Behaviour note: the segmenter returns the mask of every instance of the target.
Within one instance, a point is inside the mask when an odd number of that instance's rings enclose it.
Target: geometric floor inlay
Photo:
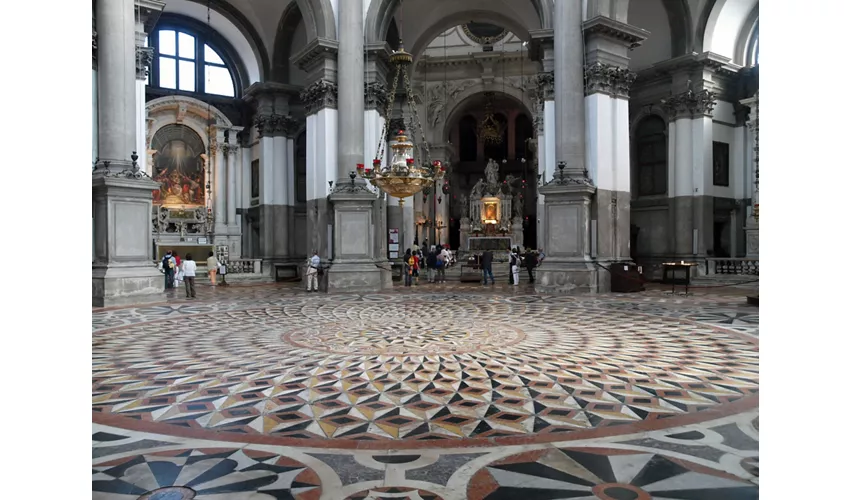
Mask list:
[[[759,384],[757,343],[746,335],[690,321],[595,307],[576,302],[521,301],[509,297],[445,301],[408,295],[401,299],[376,295],[368,298],[326,296],[316,300],[292,299],[278,304],[150,321],[93,333],[93,421],[126,428],[238,441],[289,444],[319,439],[341,446],[371,445],[399,448],[414,442],[491,445],[515,442],[547,442],[584,437],[593,433],[627,433],[641,425],[661,427],[702,420],[702,414],[736,405],[755,407]],[[627,486],[617,486],[610,494],[627,495]]]

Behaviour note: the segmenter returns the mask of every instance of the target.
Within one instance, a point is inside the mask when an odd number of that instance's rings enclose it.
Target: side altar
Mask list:
[[[499,164],[491,158],[485,169],[485,177],[478,180],[468,194],[462,193],[460,199],[462,214],[460,222],[460,250],[467,252],[480,252],[485,250],[498,251],[506,251],[523,243],[523,199],[518,187],[519,179],[510,174],[500,181]]]

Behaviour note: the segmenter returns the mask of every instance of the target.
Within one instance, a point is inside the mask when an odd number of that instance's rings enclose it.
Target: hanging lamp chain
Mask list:
[[[394,76],[392,81],[391,88],[387,101],[384,125],[383,126],[381,135],[378,139],[378,145],[376,149],[378,153],[377,159],[383,162],[389,129],[390,123],[392,116],[399,78],[401,71],[401,65],[397,65]]]

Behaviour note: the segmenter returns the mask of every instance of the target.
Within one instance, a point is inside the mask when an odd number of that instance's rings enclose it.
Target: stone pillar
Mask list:
[[[227,184],[226,175],[226,154],[224,146],[224,134],[223,130],[212,129],[215,130],[215,137],[211,146],[213,171],[213,204],[215,231],[216,235],[223,236],[227,234],[227,224],[226,191]]]
[[[759,93],[757,90],[753,97],[739,101],[744,105],[750,108],[749,120],[747,125],[751,132],[753,137],[753,147],[752,210],[746,220],[745,230],[746,238],[746,257],[758,259],[759,253],[759,153]]]
[[[535,286],[536,292],[547,293],[595,292],[597,288],[597,267],[591,262],[589,234],[591,198],[596,191],[585,171],[585,121],[582,22],[581,2],[556,0],[554,26],[555,59],[554,63],[556,160],[558,164],[558,173],[539,190],[544,196],[544,248],[546,260],[539,270]]]
[[[337,178],[330,199],[334,209],[333,264],[328,273],[328,291],[379,291],[383,286],[381,271],[376,265],[374,238],[375,234],[372,211],[377,197],[360,177],[348,177],[364,159],[364,95],[365,89],[364,62],[363,0],[347,0],[338,4],[338,22],[339,48],[337,64],[339,81],[346,83],[338,87],[338,135]]]
[[[152,248],[152,192],[159,185],[146,176],[132,157],[136,148],[136,90],[135,13],[133,0],[98,0],[96,4],[98,39],[97,101],[98,105],[98,159],[92,174],[94,253],[92,268],[92,292],[93,306],[102,307],[164,300],[164,278],[156,268]]]
[[[240,157],[238,144],[234,141],[226,144],[224,148],[226,163],[227,193],[227,221],[229,234],[238,234],[237,218],[236,214],[238,203],[239,189],[237,185],[239,176],[238,161]],[[235,135],[235,131],[231,131],[231,135]]]
[[[535,153],[539,178],[538,187],[544,182],[551,180],[556,169],[555,152],[555,108],[554,65],[554,45],[553,38],[554,34],[552,30],[542,30],[532,34],[532,48],[536,48],[540,62],[540,71],[536,77],[536,109],[534,119],[535,133],[537,140]],[[542,249],[545,244],[545,197],[538,189],[537,204],[537,232],[537,246]]]

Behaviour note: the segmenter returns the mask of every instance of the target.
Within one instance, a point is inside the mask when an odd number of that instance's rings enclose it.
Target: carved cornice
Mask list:
[[[378,82],[367,82],[364,87],[365,109],[377,109],[382,116],[385,113],[388,96],[388,91],[385,85]]]
[[[265,114],[263,115],[257,115],[254,120],[254,125],[257,129],[260,137],[277,137],[281,136],[293,138],[301,127],[301,122],[297,119],[289,115],[273,114]]]
[[[336,84],[325,80],[319,80],[301,91],[300,98],[305,107],[305,112],[307,115],[315,113],[324,108],[336,109],[338,89]]]
[[[148,72],[153,60],[154,50],[152,47],[146,47],[136,46],[136,78],[139,80],[143,80],[148,77]]]
[[[638,27],[620,22],[605,16],[597,16],[583,23],[583,29],[586,37],[590,37],[597,36],[607,38],[622,43],[630,48],[634,48],[640,45],[651,33]]]
[[[661,104],[670,119],[675,120],[681,118],[690,118],[702,116],[706,116],[711,117],[716,103],[717,94],[709,90],[705,89],[698,92],[694,92],[690,90],[663,100]]]
[[[615,66],[597,62],[585,67],[584,75],[585,85],[585,95],[590,95],[596,93],[603,93],[613,97],[624,98],[628,98],[630,89],[637,76],[633,71]]]
[[[336,59],[339,47],[339,41],[322,38],[317,38],[296,54],[291,59],[295,65],[304,71],[309,71],[318,62],[323,59]]]
[[[549,100],[554,100],[554,81],[555,83],[554,72],[542,72],[537,74],[536,81],[538,99],[546,101]]]

